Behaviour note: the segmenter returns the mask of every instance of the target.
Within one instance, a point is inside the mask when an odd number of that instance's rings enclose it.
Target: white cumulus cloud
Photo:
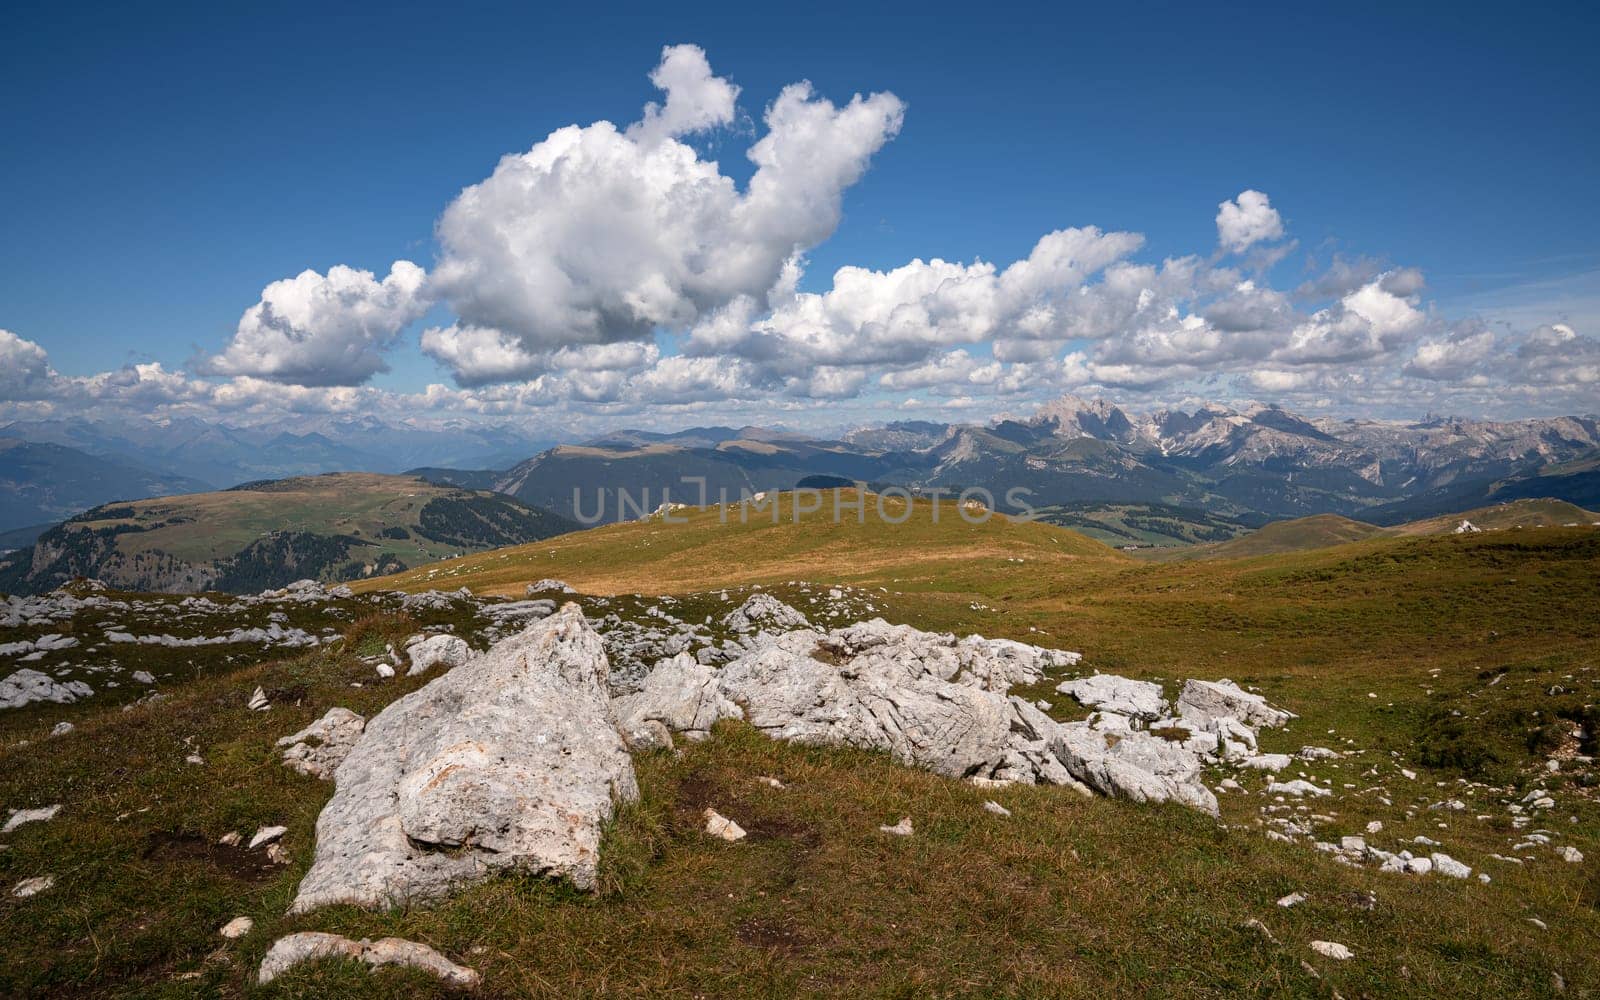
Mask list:
[[[1248,189],[1239,194],[1235,200],[1221,202],[1215,219],[1220,246],[1229,252],[1240,253],[1259,242],[1279,239],[1285,234],[1279,214],[1271,205],[1269,197],[1260,191]]]
[[[272,282],[263,290],[260,301],[244,313],[230,342],[220,354],[203,360],[200,368],[207,373],[246,376],[306,386],[354,385],[387,368],[383,356],[403,328],[418,319],[428,308],[425,270],[409,261],[397,259],[381,282],[372,272],[336,264],[324,275],[308,268],[295,277]]]

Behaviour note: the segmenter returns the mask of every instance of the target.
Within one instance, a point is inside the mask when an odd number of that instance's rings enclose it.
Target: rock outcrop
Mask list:
[[[367,724],[364,734],[335,774],[336,792],[318,819],[315,857],[292,906],[294,913],[340,902],[375,908],[432,900],[459,886],[511,867],[568,878],[581,889],[594,887],[600,830],[618,802],[638,796],[630,757],[608,717],[607,662],[602,642],[574,603],[559,612],[390,705]]]
[[[743,712],[723,692],[716,670],[699,662],[689,653],[680,654],[662,662],[646,677],[639,692],[615,698],[611,704],[612,716],[618,728],[632,745],[636,738],[628,736],[646,729],[646,722],[657,722],[671,731],[686,733],[692,737],[705,736],[717,721],[726,718],[740,718]]]
[[[365,727],[365,718],[345,708],[335,707],[301,731],[279,739],[275,745],[283,750],[284,764],[297,772],[328,781],[360,739]]]
[[[20,707],[35,702],[70,703],[93,694],[93,690],[88,684],[81,681],[58,682],[42,672],[29,668],[23,668],[0,681],[0,709]]]
[[[741,606],[724,617],[723,623],[726,628],[736,632],[793,630],[809,627],[809,621],[797,610],[764,592],[755,592]]]

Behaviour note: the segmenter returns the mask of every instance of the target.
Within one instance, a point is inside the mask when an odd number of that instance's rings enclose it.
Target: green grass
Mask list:
[[[557,575],[590,592],[674,592],[686,596],[685,618],[722,605],[712,592],[729,583],[765,583],[794,598],[788,579],[867,587],[886,618],[929,628],[1005,636],[1085,652],[1085,667],[1159,680],[1233,677],[1301,715],[1286,730],[1263,732],[1268,752],[1319,744],[1359,754],[1290,768],[1338,792],[1311,804],[1327,840],[1382,820],[1384,846],[1427,834],[1494,882],[1381,874],[1261,834],[1262,777],[1239,776],[1250,794],[1223,794],[1221,823],[1186,809],[1084,799],[1056,788],[973,789],[863,753],[780,745],[739,724],[724,724],[711,741],[636,759],[643,801],[622,811],[605,838],[601,892],[589,897],[541,880],[507,876],[473,888],[433,908],[377,914],[341,907],[294,919],[283,914],[311,854],[314,818],[332,789],[281,767],[270,744],[336,704],[369,714],[421,681],[378,683],[355,655],[407,634],[413,623],[389,616],[359,622],[339,647],[276,663],[200,675],[163,702],[128,711],[42,710],[0,723],[0,801],[13,807],[65,802],[57,821],[21,828],[0,855],[0,883],[53,871],[59,886],[34,900],[0,899],[0,996],[439,996],[428,978],[323,963],[257,991],[249,979],[271,939],[296,928],[417,939],[482,972],[485,996],[851,996],[1536,997],[1600,992],[1600,810],[1582,767],[1543,777],[1544,756],[1562,750],[1561,718],[1591,710],[1600,692],[1600,532],[1585,528],[1385,539],[1256,559],[1146,564],[1045,525],[934,526],[725,526],[701,514],[688,525],[624,524],[447,564],[400,578],[407,589],[462,586],[517,595],[528,580]],[[174,834],[216,837],[283,822],[292,863],[261,878],[233,877],[218,861],[166,846]],[[1516,836],[1502,801],[1542,781],[1561,805],[1547,821],[1590,861],[1494,862]],[[701,834],[697,814],[708,804],[747,827],[751,838],[731,846]],[[243,707],[256,684],[299,697],[264,714]],[[239,913],[256,917],[257,929],[241,942],[222,943],[215,928]],[[1307,950],[1314,938],[1349,944],[1357,959],[1330,963]],[[43,734],[60,711],[76,711],[81,730],[45,744]],[[877,833],[905,814],[918,831],[906,840]],[[1450,796],[1470,803],[1464,814],[1426,808]],[[1041,685],[1060,718],[1080,711]],[[1011,808],[1009,820],[981,811],[985,797]],[[1273,904],[1292,890],[1310,898],[1291,910]],[[191,745],[207,764],[182,764]]]

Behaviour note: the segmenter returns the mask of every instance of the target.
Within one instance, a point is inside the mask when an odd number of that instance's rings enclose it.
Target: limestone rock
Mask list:
[[[28,823],[49,821],[55,817],[61,809],[61,805],[56,804],[50,806],[37,808],[16,810],[12,811],[3,827],[0,827],[0,834],[8,834]]]
[[[723,625],[730,630],[738,632],[763,631],[780,631],[807,628],[811,625],[802,613],[768,594],[760,591],[754,593],[738,608],[723,618]]]
[[[384,938],[374,942],[366,939],[355,941],[338,935],[316,932],[301,932],[288,935],[276,941],[263,959],[258,974],[258,982],[265,985],[298,964],[321,959],[338,958],[363,962],[371,966],[396,965],[417,968],[432,973],[448,985],[463,989],[475,989],[481,981],[478,972],[452,962],[425,945],[396,938]]]
[[[1095,729],[1088,722],[1063,725],[1050,746],[1072,776],[1102,794],[1144,802],[1176,801],[1217,816],[1219,807],[1214,794],[1202,781],[1203,764],[1196,754],[1168,741],[1141,731],[1110,732]]]
[[[639,730],[646,722],[655,721],[676,732],[706,733],[721,719],[742,717],[741,709],[724,695],[716,671],[685,652],[661,663],[647,676],[640,691],[614,699],[611,703],[611,712],[619,730],[626,734]]]
[[[284,764],[302,774],[325,780],[331,780],[335,770],[355,746],[366,725],[363,717],[345,708],[335,707],[301,731],[278,740],[275,745],[283,749]]]
[[[23,668],[0,681],[0,709],[17,708],[35,702],[48,702],[60,704],[69,704],[93,694],[93,690],[87,683],[80,681],[58,682],[42,672],[29,668]]]
[[[231,920],[219,930],[220,936],[230,940],[242,937],[250,932],[254,926],[254,920],[247,916],[240,916]]]
[[[602,642],[573,603],[394,703],[368,722],[363,736],[335,774],[336,791],[318,819],[316,854],[292,907],[295,913],[338,902],[376,908],[435,899],[456,887],[510,867],[569,878],[582,889],[594,888],[601,829],[617,802],[638,796],[633,769],[621,737],[607,719],[607,661]]]
[[[272,843],[281,838],[288,831],[284,825],[262,827],[257,830],[248,843],[248,849],[253,850],[264,845]]]
[[[447,669],[458,667],[467,662],[472,656],[472,650],[462,638],[449,635],[436,635],[408,644],[406,650],[410,663],[406,676],[416,676],[424,673],[435,665],[443,664]]]
[[[882,749],[904,764],[925,768],[953,778],[1001,766],[1010,735],[1012,711],[1005,695],[956,678],[962,666],[954,638],[927,633],[877,620],[823,635],[810,629],[777,635],[722,669],[721,682],[729,698],[745,706],[747,721],[779,740]]]
[[[1202,721],[1224,717],[1231,717],[1249,725],[1262,726],[1281,726],[1294,717],[1292,713],[1269,706],[1263,697],[1243,690],[1230,680],[1210,681],[1189,679],[1181,690],[1177,705],[1180,717]]]
[[[1126,716],[1140,721],[1149,722],[1162,718],[1167,712],[1167,702],[1159,685],[1108,674],[1096,674],[1089,677],[1066,681],[1056,687],[1057,692],[1071,696],[1085,706]]]
[[[719,813],[715,809],[708,808],[703,811],[706,822],[705,830],[708,834],[730,842],[741,840],[746,836],[746,831],[735,822]]]
[[[1353,958],[1353,952],[1346,946],[1338,942],[1322,941],[1310,942],[1310,948],[1318,954],[1331,959],[1343,961]]]
[[[577,592],[564,581],[551,578],[545,578],[526,585],[525,596],[532,598],[542,594],[551,593],[573,594]]]
[[[909,817],[902,817],[899,822],[893,825],[883,825],[879,828],[881,832],[896,836],[907,837],[913,835],[914,831],[912,822]]]
[[[22,880],[12,890],[13,897],[20,899],[30,897],[51,889],[55,883],[54,875],[46,875]]]

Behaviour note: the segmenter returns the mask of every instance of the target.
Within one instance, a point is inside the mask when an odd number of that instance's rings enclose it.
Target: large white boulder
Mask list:
[[[395,702],[369,722],[363,736],[335,774],[336,791],[318,819],[315,857],[292,906],[293,913],[340,902],[375,908],[436,899],[453,888],[513,868],[566,877],[582,889],[594,887],[601,829],[619,801],[638,797],[633,768],[620,736],[608,720],[607,661],[602,643],[575,603]]]

